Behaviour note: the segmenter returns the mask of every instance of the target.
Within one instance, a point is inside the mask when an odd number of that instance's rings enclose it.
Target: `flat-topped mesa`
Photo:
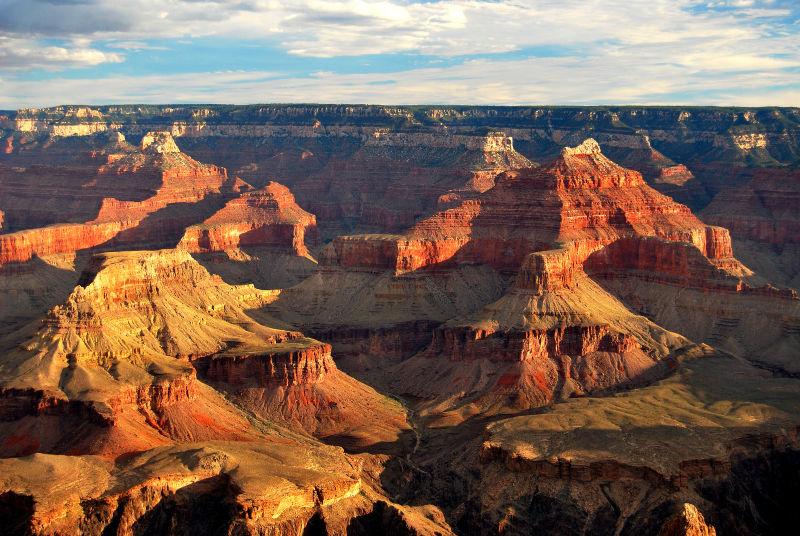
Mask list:
[[[391,271],[398,275],[416,270],[436,263],[436,253],[439,245],[430,240],[419,240],[401,235],[375,234],[353,235],[336,237],[323,251],[320,261],[321,265],[332,266],[339,266],[352,269],[363,269],[369,271]]]
[[[658,174],[654,179],[654,183],[662,185],[681,186],[694,179],[693,173],[684,164],[678,164],[661,168]]]
[[[399,133],[391,132],[387,129],[381,129],[374,132],[365,143],[369,146],[405,147],[428,147],[453,149],[460,148],[472,151],[493,152],[514,151],[513,138],[502,132],[491,132],[484,136],[476,136],[452,134],[439,132]]]
[[[303,340],[296,341],[284,349],[279,345],[273,349],[266,348],[261,352],[212,356],[206,360],[208,367],[203,375],[212,381],[238,386],[248,385],[254,383],[260,387],[274,387],[308,386],[322,382],[326,376],[336,370],[336,366],[331,355],[332,348],[330,344],[322,343],[308,339],[305,345],[297,344]]]
[[[46,257],[52,255],[67,254],[97,246],[110,240],[122,231],[131,226],[120,222],[110,222],[96,225],[82,224],[64,224],[20,231],[0,235],[0,265],[28,262],[35,257]]]
[[[224,207],[202,223],[188,228],[178,246],[194,253],[205,253],[234,250],[249,247],[269,247],[292,254],[302,256],[308,255],[306,240],[315,245],[317,238],[316,217],[298,206],[292,193],[288,188],[276,182],[270,182],[261,189],[244,192],[241,196],[228,201]]]

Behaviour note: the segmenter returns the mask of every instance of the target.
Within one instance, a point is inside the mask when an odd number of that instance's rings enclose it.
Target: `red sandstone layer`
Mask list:
[[[140,150],[120,155],[101,168],[92,182],[84,186],[102,192],[114,192],[122,198],[108,197],[97,199],[99,209],[95,218],[85,223],[61,224],[20,231],[0,236],[0,265],[27,261],[34,257],[70,253],[103,245],[141,245],[151,247],[170,246],[174,236],[196,221],[208,208],[209,201],[214,204],[213,195],[221,193],[229,181],[223,168],[201,164],[179,152],[171,137],[164,133],[149,133],[143,140]]]
[[[647,186],[640,173],[617,166],[604,156],[594,140],[588,140],[579,147],[564,149],[560,157],[546,167],[503,173],[493,188],[481,195],[445,200],[451,206],[420,222],[404,235],[362,235],[335,239],[325,261],[346,267],[388,270],[403,273],[430,266],[463,262],[487,264],[497,269],[509,272],[517,269],[529,253],[569,243],[576,255],[585,258],[594,251],[625,236],[653,236],[694,245],[701,253],[727,267],[741,269],[732,256],[730,238],[724,229],[708,227],[695,217],[690,210]]]
[[[179,246],[194,253],[209,253],[249,247],[268,247],[275,248],[300,256],[307,255],[306,238],[308,237],[313,244],[316,240],[316,217],[299,207],[289,189],[277,182],[271,182],[259,190],[245,192],[240,197],[230,200],[222,209],[200,224],[188,228]]]
[[[654,237],[631,237],[621,239],[590,255],[585,264],[586,271],[592,276],[607,279],[620,279],[635,278],[682,287],[716,291],[741,292],[788,298],[796,297],[796,292],[787,289],[782,290],[769,285],[754,287],[746,283],[731,269],[703,255],[697,248],[685,243],[674,242]],[[725,229],[708,227],[712,229]]]

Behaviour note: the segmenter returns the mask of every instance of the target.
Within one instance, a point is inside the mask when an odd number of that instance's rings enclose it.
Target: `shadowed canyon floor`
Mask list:
[[[798,109],[268,106],[64,107],[0,113],[4,151],[0,156],[0,525],[7,534],[517,535],[753,535],[793,533],[800,489],[800,301],[798,297],[800,113]]]

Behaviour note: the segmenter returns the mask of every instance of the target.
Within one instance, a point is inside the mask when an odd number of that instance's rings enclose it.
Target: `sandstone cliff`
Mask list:
[[[466,262],[487,264],[499,270],[515,271],[529,253],[554,247],[559,244],[571,244],[584,258],[597,249],[625,236],[653,236],[691,244],[712,261],[736,272],[746,272],[733,257],[730,237],[724,229],[708,227],[695,217],[687,207],[678,204],[648,187],[639,173],[620,167],[604,156],[595,140],[588,140],[577,147],[564,149],[559,157],[544,167],[504,173],[499,177],[496,185],[482,195],[448,200],[449,207],[418,223],[404,235],[339,237],[333,243],[326,262],[347,267],[363,267],[381,270],[392,269],[397,273],[409,272],[430,266]]]
[[[530,254],[511,289],[497,301],[472,314],[450,320],[434,331],[433,340],[425,351],[397,366],[391,386],[399,391],[423,400],[424,413],[438,414],[460,411],[488,413],[515,408],[539,407],[567,397],[616,389],[652,380],[669,372],[676,365],[668,356],[689,346],[689,341],[636,315],[587,277],[574,250],[556,250]]]
[[[4,450],[8,455],[35,452],[82,452],[115,455],[176,440],[243,439],[257,435],[241,413],[224,400],[220,394],[198,380],[193,362],[214,357],[215,363],[245,370],[262,354],[275,356],[251,395],[259,397],[275,396],[265,412],[311,432],[322,426],[328,436],[345,431],[366,442],[383,440],[404,426],[403,411],[370,389],[338,372],[330,357],[330,349],[320,352],[320,344],[293,331],[271,328],[256,322],[244,311],[265,304],[274,294],[248,286],[232,287],[206,271],[183,251],[103,254],[94,258],[65,304],[53,308],[41,327],[30,333],[26,329],[9,339],[17,345],[6,357],[2,371]],[[362,416],[384,423],[378,431],[368,427],[359,435]],[[93,426],[77,436],[71,427],[85,417]],[[318,395],[318,404],[310,403],[300,393],[313,396],[319,390],[328,397]],[[318,406],[325,402],[330,421],[320,418]],[[372,405],[371,411],[353,411],[353,406]],[[237,383],[225,375],[219,381]]]

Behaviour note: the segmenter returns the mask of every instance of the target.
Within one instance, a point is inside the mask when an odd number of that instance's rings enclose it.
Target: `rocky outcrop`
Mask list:
[[[491,133],[486,136],[465,136],[436,132],[393,133],[377,128],[353,154],[342,160],[334,160],[306,178],[294,182],[291,186],[303,206],[307,206],[322,222],[350,220],[360,229],[376,229],[382,232],[396,232],[411,226],[419,218],[427,215],[435,209],[438,198],[452,190],[484,191],[492,186],[497,175],[506,170],[532,166],[531,162],[514,150],[512,139],[500,133]]]
[[[572,248],[545,251],[530,254],[523,263],[516,277],[515,288],[531,290],[534,294],[541,294],[551,291],[557,291],[572,288],[579,277],[583,276],[583,269],[579,251]]]
[[[308,255],[306,244],[306,236],[313,245],[316,240],[316,218],[299,207],[289,189],[278,183],[272,182],[259,190],[247,191],[240,196],[229,201],[222,209],[200,224],[188,228],[179,246],[193,253],[208,253],[226,251],[252,247],[268,247],[291,254],[302,256]]]
[[[800,204],[800,170],[788,168],[760,169],[746,185],[736,189],[722,191],[702,213],[710,221],[728,228],[735,237],[772,245],[780,245],[800,241],[800,213],[797,208]]]
[[[774,167],[748,171],[742,184],[735,184],[723,189],[703,211],[704,218],[716,224],[728,227],[737,243],[742,259],[758,273],[769,280],[800,289],[800,276],[796,268],[800,259],[800,213],[798,209],[800,198],[800,172],[796,166],[778,168]]]
[[[336,368],[331,355],[331,346],[328,344],[311,342],[307,346],[294,350],[290,349],[282,350],[278,347],[272,350],[268,349],[263,353],[252,355],[222,355],[210,356],[207,361],[207,369],[203,372],[209,380],[234,385],[241,385],[253,382],[262,387],[285,387],[316,384],[324,380],[327,374]]]
[[[425,400],[421,405],[424,412],[434,415],[463,411],[466,405],[483,413],[542,406],[566,397],[612,390],[650,381],[667,373],[675,364],[670,354],[688,345],[688,341],[665,331],[631,312],[586,276],[582,269],[580,251],[564,249],[530,254],[518,275],[516,282],[502,298],[471,314],[452,319],[434,331],[432,343],[422,352],[396,366],[392,386],[400,391]]]
[[[32,428],[45,417],[55,417],[58,433],[54,437],[35,435],[24,446],[46,452],[60,452],[66,443],[72,450],[110,455],[119,453],[116,449],[202,439],[244,439],[258,435],[218,393],[199,381],[194,371],[256,415],[322,436],[338,437],[352,448],[363,448],[376,443],[392,444],[406,426],[403,408],[336,369],[329,346],[286,329],[274,329],[255,320],[245,312],[274,299],[275,292],[256,290],[252,285],[233,287],[207,272],[183,250],[99,254],[91,260],[67,302],[52,309],[39,329],[22,341],[9,357],[0,382],[6,387],[5,412],[9,417],[7,434],[27,418]],[[69,426],[77,420],[73,406],[100,416],[97,430],[83,438],[72,438]],[[33,388],[50,393],[47,403],[32,403],[27,392]],[[129,446],[117,438],[137,437]],[[52,365],[42,365],[43,356],[51,356]]]
[[[583,519],[585,523],[618,524],[625,527],[625,533],[663,533],[669,530],[711,529],[710,517],[717,530],[738,533],[758,533],[763,527],[786,527],[788,520],[774,505],[779,496],[792,495],[779,475],[763,468],[774,463],[777,471],[797,458],[797,432],[795,425],[786,426],[796,404],[783,389],[796,380],[767,376],[743,362],[708,355],[702,359],[686,359],[675,374],[648,387],[605,398],[571,400],[543,414],[513,417],[489,425],[481,450],[481,478],[483,494],[490,490],[497,494],[477,503],[485,517],[501,521],[506,507],[523,495],[542,507],[550,503],[557,513]],[[518,511],[515,522],[537,525],[550,514],[535,508]],[[744,487],[753,509],[744,514],[736,502],[745,496],[733,489]],[[750,410],[769,413],[767,420],[752,420]],[[730,396],[737,396],[736,411],[726,409]],[[762,477],[773,483],[759,490]],[[687,502],[699,506],[695,509],[683,507]],[[701,525],[700,504],[706,520]],[[723,429],[713,425],[725,421]]]
[[[704,256],[697,248],[685,243],[674,242],[654,237],[622,238],[592,254],[586,261],[584,269],[593,276],[605,280],[617,278],[636,278],[675,286],[715,291],[742,292],[755,295],[760,294],[791,299],[797,294],[788,289],[782,290],[767,284],[753,286],[745,281],[740,275],[749,275],[749,271],[738,275],[734,267],[727,270],[728,265],[715,263],[715,259]],[[723,255],[730,247],[729,239],[721,241],[712,238],[709,246],[714,252],[722,248]],[[725,231],[719,228],[708,228],[716,230]],[[722,235],[727,238],[727,231]]]
[[[71,253],[105,244],[121,232],[135,226],[135,222],[110,222],[101,224],[66,224],[21,231],[0,235],[0,265],[28,262],[35,257],[47,257],[53,255]]]
[[[174,245],[186,227],[194,223],[218,202],[214,198],[222,193],[229,181],[225,169],[201,164],[181,153],[168,133],[148,133],[143,140],[140,150],[118,155],[101,167],[92,181],[80,186],[100,193],[86,194],[88,201],[99,204],[95,217],[85,223],[61,224],[4,234],[0,240],[0,264],[29,261],[31,258],[70,253],[102,246],[107,249],[126,247],[161,247]]]
[[[403,235],[367,235],[336,238],[327,263],[350,267],[361,267],[405,273],[428,267],[452,265],[465,262],[486,264],[506,272],[516,271],[530,252],[549,249],[558,244],[569,244],[578,263],[600,247],[627,236],[652,236],[692,244],[703,254],[725,269],[743,272],[744,268],[734,259],[729,235],[725,229],[706,226],[685,207],[647,187],[640,173],[618,166],[603,155],[598,144],[591,139],[576,147],[564,149],[559,157],[545,167],[505,173],[499,176],[495,186],[480,196],[455,197],[446,201],[449,207],[418,223]]]
[[[317,523],[328,524],[344,533],[350,519],[370,511],[374,500],[380,497],[362,482],[360,464],[337,449],[299,438],[281,438],[275,435],[257,444],[206,442],[156,449],[127,457],[116,465],[90,457],[35,455],[26,459],[2,460],[3,474],[0,483],[4,493],[0,497],[3,526],[10,527],[13,520],[32,534],[75,533],[99,535],[111,530],[118,534],[161,533],[166,527],[178,525],[191,532],[227,532],[245,534],[296,534]],[[33,503],[31,508],[10,510],[10,504],[24,505],[26,498]],[[66,480],[71,486],[53,486]]]

